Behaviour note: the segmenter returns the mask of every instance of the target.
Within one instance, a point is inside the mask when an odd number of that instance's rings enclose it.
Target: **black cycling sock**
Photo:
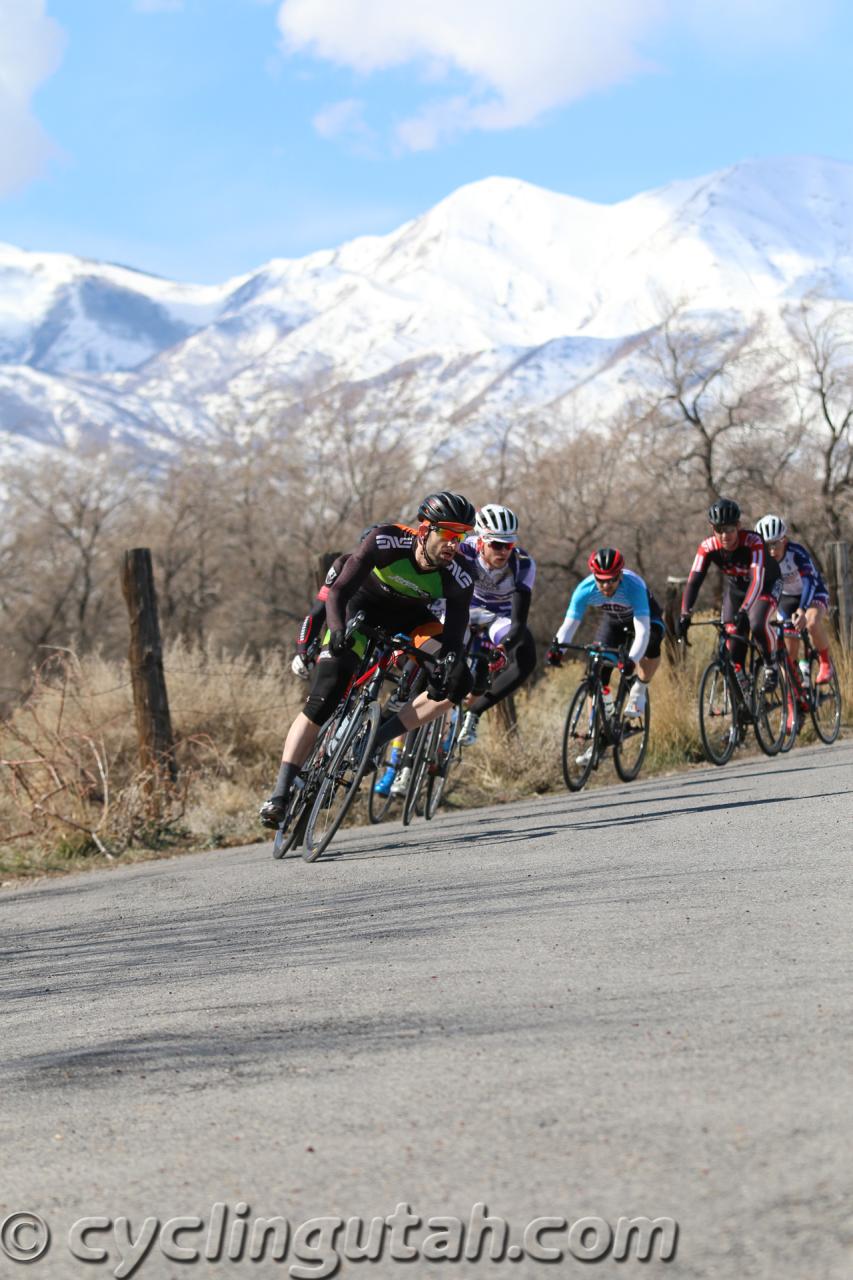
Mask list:
[[[374,748],[381,748],[396,737],[406,734],[408,732],[400,719],[399,714],[393,714],[389,719],[380,724],[375,741]]]
[[[298,774],[300,766],[289,762],[282,762],[271,798],[285,798],[291,789],[293,778]]]

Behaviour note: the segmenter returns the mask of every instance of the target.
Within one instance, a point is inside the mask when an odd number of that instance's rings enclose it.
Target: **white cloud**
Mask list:
[[[410,149],[426,149],[455,133],[472,129],[497,130],[531,123],[548,110],[627,79],[650,66],[639,48],[642,38],[666,12],[668,0],[491,0],[443,0],[395,5],[385,0],[284,0],[277,19],[287,49],[306,52],[366,74],[417,61],[432,82],[453,73],[467,76],[471,85],[464,91],[429,103],[416,115],[399,123],[399,140]]]
[[[329,104],[316,114],[312,122],[315,129],[322,137],[329,139],[345,137],[368,137],[371,133],[363,118],[364,103],[360,100],[351,98]]]
[[[47,160],[56,150],[32,112],[31,99],[38,86],[56,70],[60,63],[65,41],[64,33],[58,24],[45,14],[45,0],[0,0],[0,195],[6,194],[26,184],[41,173]]]
[[[454,134],[472,130],[500,130],[531,124],[548,111],[655,69],[643,46],[665,28],[678,30],[690,40],[732,52],[794,42],[834,8],[835,0],[649,0],[428,0],[281,0],[277,20],[286,52],[309,54],[366,75],[407,64],[418,64],[422,80],[435,84],[453,75],[453,93],[427,101],[416,114],[397,124],[397,139],[408,150],[428,150]]]

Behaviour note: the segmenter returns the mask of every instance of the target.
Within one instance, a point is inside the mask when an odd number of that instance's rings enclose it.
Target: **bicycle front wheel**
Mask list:
[[[433,723],[421,726],[418,731],[412,760],[411,773],[403,807],[402,824],[408,827],[416,813],[423,813],[423,799],[422,794],[427,775],[428,761]]]
[[[624,702],[618,729],[617,741],[614,746],[614,763],[618,776],[625,782],[633,781],[638,775],[643,763],[648,747],[650,724],[650,702],[648,690],[646,690],[643,712],[639,715],[626,716]]]
[[[763,663],[757,663],[754,669],[753,717],[755,733],[760,749],[768,756],[774,756],[780,752],[786,735],[786,724],[790,692],[787,674],[784,664],[780,664],[778,681],[775,689],[768,689],[765,684],[766,668]]]
[[[562,763],[564,780],[569,790],[578,791],[582,789],[598,761],[601,728],[597,712],[594,686],[582,681],[575,692],[567,712],[562,745]]]
[[[437,727],[435,737],[434,758],[428,766],[427,785],[424,813],[426,820],[431,820],[439,808],[451,769],[459,763],[460,753],[457,743],[461,732],[462,714],[458,707],[454,707],[451,713],[452,719],[449,727],[445,726],[444,717],[440,717],[434,722]]]
[[[372,701],[365,706],[355,708],[325,768],[305,831],[305,846],[302,857],[312,863],[325,851],[344,819],[354,800],[361,781],[370,763],[381,714],[378,702]]]
[[[837,674],[833,665],[830,681],[820,684],[816,683],[820,660],[815,656],[811,661],[810,668],[811,689],[810,694],[810,713],[816,733],[824,743],[830,744],[836,740],[840,731],[842,707],[840,688]]]
[[[732,678],[728,670],[720,660],[715,659],[706,668],[701,678],[699,689],[699,728],[704,753],[708,761],[718,766],[725,765],[732,756],[738,740],[738,724],[736,695]]]
[[[780,661],[780,669],[784,662],[786,673],[786,683],[787,687],[786,698],[785,728],[780,751],[785,754],[793,748],[800,726],[800,714],[798,702],[798,683],[783,657]]]

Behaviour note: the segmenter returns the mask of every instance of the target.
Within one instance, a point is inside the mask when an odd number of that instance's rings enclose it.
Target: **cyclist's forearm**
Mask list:
[[[635,663],[639,662],[646,652],[651,634],[650,617],[635,617],[633,622],[634,630],[634,638],[628,654],[629,658]]]
[[[689,576],[683,595],[681,605],[681,613],[688,614],[692,612],[697,600],[705,575],[706,574],[692,571]]]
[[[439,655],[443,656],[450,652],[461,653],[464,647],[464,638],[468,623],[471,596],[468,594],[461,597],[447,600],[443,629],[439,637],[441,646]]]
[[[573,617],[567,616],[564,620],[557,632],[555,637],[558,644],[567,644],[571,642],[578,629],[582,620],[580,617]]]
[[[511,631],[512,635],[518,635],[526,625],[529,614],[531,601],[531,591],[519,588],[513,592],[511,600]]]
[[[800,601],[799,608],[803,610],[807,609],[811,602],[816,592],[817,586],[817,582],[814,576],[810,574],[803,578],[802,592]]]
[[[310,612],[305,617],[301,625],[296,645],[296,652],[304,656],[310,644],[315,640],[323,625],[326,615],[326,602],[318,600]]]
[[[748,611],[755,604],[762,592],[765,574],[763,552],[756,550],[753,554],[750,569],[750,584],[743,602],[742,608]]]

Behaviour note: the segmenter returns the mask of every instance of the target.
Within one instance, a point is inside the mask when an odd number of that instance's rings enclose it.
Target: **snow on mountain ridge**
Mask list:
[[[34,419],[21,406],[31,403],[43,440],[85,429],[87,396],[92,397],[92,422],[122,438],[143,438],[146,449],[208,429],[219,409],[236,401],[255,405],[271,387],[297,401],[319,385],[410,377],[415,366],[439,414],[452,418],[470,406],[558,398],[614,360],[620,348],[659,319],[660,300],[686,298],[696,310],[738,312],[774,309],[821,283],[840,298],[853,299],[853,166],[807,157],[737,164],[704,177],[674,182],[607,207],[542,189],[515,178],[493,177],[464,186],[388,235],[368,236],[297,259],[275,259],[222,285],[198,286],[171,282],[123,267],[0,246],[0,372],[3,376],[2,427],[32,436]],[[53,397],[24,375],[27,367],[56,379]]]

